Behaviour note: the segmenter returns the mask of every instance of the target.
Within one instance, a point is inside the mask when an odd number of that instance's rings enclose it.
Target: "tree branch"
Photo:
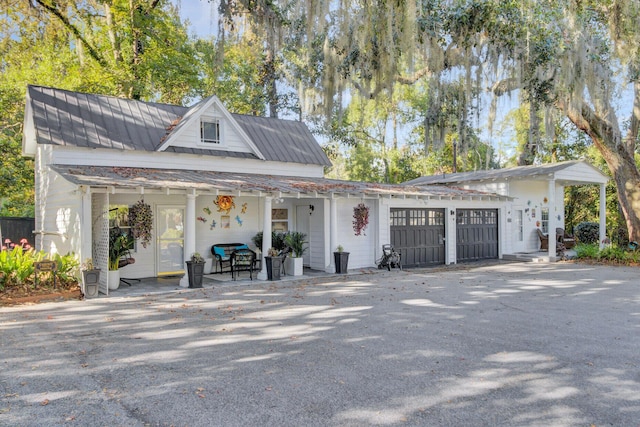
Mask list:
[[[640,81],[637,80],[633,82],[634,99],[633,97],[633,107],[630,119],[630,127],[625,139],[625,147],[628,153],[633,156],[635,149],[636,143],[638,139],[638,135],[640,126]]]
[[[101,66],[106,68],[108,64],[97,51],[82,35],[78,28],[71,23],[67,17],[63,15],[61,11],[56,6],[49,4],[42,0],[35,0],[37,4],[38,4],[54,16],[58,18],[63,24],[82,44],[88,51],[91,57],[98,62]]]

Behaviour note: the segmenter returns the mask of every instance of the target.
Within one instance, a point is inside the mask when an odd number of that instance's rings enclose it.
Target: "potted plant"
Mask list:
[[[109,237],[108,267],[109,269],[108,282],[110,291],[118,289],[120,281],[120,274],[119,269],[121,265],[121,260],[125,262],[124,265],[135,262],[130,256],[130,250],[133,246],[134,238],[128,233],[122,231],[119,227],[110,228]]]
[[[91,258],[87,258],[81,267],[82,269],[82,292],[86,299],[87,298],[95,297],[98,295],[99,285],[100,269],[95,268],[93,262]]]
[[[267,256],[265,256],[265,260],[267,271],[267,278],[272,281],[276,280],[280,280],[281,275],[282,261],[282,257],[278,254],[281,252],[277,249],[272,247],[268,251]]]
[[[205,260],[199,252],[194,252],[191,256],[190,260],[186,262],[187,266],[188,280],[189,283],[188,288],[202,288],[203,277],[204,273]]]
[[[307,249],[306,245],[306,234],[301,232],[293,231],[285,234],[285,243],[291,250],[292,255],[287,259],[289,263],[287,269],[295,276],[299,276],[303,274],[303,261],[302,257]]]
[[[348,264],[349,252],[345,252],[342,246],[338,245],[335,252],[334,251],[335,272],[341,274],[346,274],[348,269]]]

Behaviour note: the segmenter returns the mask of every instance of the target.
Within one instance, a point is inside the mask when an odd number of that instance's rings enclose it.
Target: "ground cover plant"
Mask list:
[[[21,303],[37,302],[43,300],[65,298],[79,298],[81,294],[77,276],[79,263],[74,254],[61,255],[57,254],[49,254],[43,251],[36,251],[32,248],[26,249],[18,244],[11,249],[7,248],[0,250],[0,305],[9,305]],[[45,271],[38,272],[36,278],[36,263],[45,260],[55,261],[57,268],[54,276],[53,272]]]
[[[635,246],[622,246],[615,244],[608,244],[601,248],[595,243],[590,243],[588,244],[582,243],[575,246],[576,258],[583,261],[600,262],[604,262],[610,264],[626,265],[635,266],[640,266],[640,250],[637,250]]]

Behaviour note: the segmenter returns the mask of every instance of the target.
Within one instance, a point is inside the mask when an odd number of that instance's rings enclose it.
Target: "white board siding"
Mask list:
[[[54,172],[49,171],[45,173],[41,173],[36,188],[38,195],[36,230],[40,232],[36,238],[36,247],[49,253],[57,253],[63,255],[73,252],[75,248],[80,248],[82,240],[81,228],[82,197],[76,187]]]
[[[220,115],[219,116],[205,115],[202,119],[218,120],[220,124],[220,132],[221,144],[201,143],[200,124],[200,120],[196,121],[192,124],[184,129],[177,139],[170,144],[174,146],[204,149],[212,149],[216,150],[252,153],[253,151],[231,123]]]
[[[345,252],[350,252],[348,268],[351,270],[357,268],[370,267],[375,265],[376,227],[376,210],[374,202],[366,200],[364,202],[369,208],[369,224],[361,236],[356,236],[353,227],[353,208],[363,201],[359,199],[354,198],[352,199],[342,199],[338,200],[337,209],[338,224],[337,225],[337,234],[338,238],[337,245],[342,245]]]
[[[556,181],[570,181],[598,183],[604,184],[608,181],[608,177],[604,176],[604,174],[596,168],[586,163],[580,163],[573,165],[569,168],[556,172],[555,177]]]
[[[125,150],[91,149],[85,148],[55,147],[51,161],[55,164],[64,165],[78,165],[136,167],[168,169],[197,170],[225,172],[237,172],[259,174],[271,174],[283,176],[315,177],[320,178],[324,177],[324,171],[322,166],[280,162],[270,162],[254,159],[245,159],[229,157],[217,157],[179,153],[145,152],[136,152]]]

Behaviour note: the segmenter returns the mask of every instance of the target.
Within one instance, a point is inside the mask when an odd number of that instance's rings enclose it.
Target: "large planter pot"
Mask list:
[[[94,269],[90,270],[82,270],[82,292],[86,299],[87,298],[97,297],[99,288],[100,269]]]
[[[120,280],[120,271],[118,270],[109,270],[108,275],[108,286],[109,290],[116,290],[119,288]]]
[[[288,257],[286,261],[287,264],[285,270],[289,274],[296,276],[303,276],[303,257]]]
[[[186,261],[189,285],[187,286],[190,288],[202,288],[203,278],[204,272],[205,262],[198,262]]]
[[[348,264],[349,252],[334,252],[335,272],[341,274],[346,274],[348,270]]]
[[[272,257],[266,256],[265,259],[267,271],[267,278],[272,281],[276,280],[280,280],[281,275],[282,263],[282,257]]]

